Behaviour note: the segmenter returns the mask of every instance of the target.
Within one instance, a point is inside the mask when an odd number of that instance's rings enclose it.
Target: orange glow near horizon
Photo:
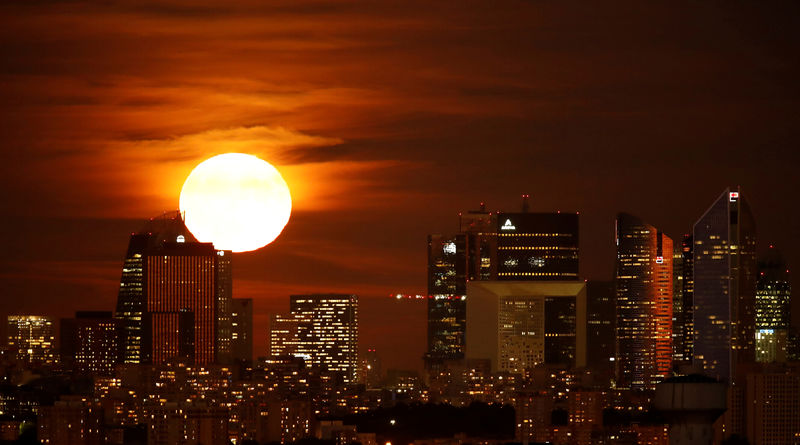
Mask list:
[[[240,252],[256,250],[274,241],[288,222],[292,207],[292,201],[288,186],[276,168],[255,156],[238,153],[227,153],[207,159],[194,168],[184,183],[180,197],[180,210],[185,213],[186,225],[195,237],[202,242],[213,242],[216,249]]]

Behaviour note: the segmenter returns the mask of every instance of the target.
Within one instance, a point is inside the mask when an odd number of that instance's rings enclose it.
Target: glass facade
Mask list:
[[[539,280],[554,281],[575,280],[579,279],[579,250],[578,215],[566,213],[500,213],[497,217],[497,242],[496,265],[498,280]]]
[[[454,236],[432,235],[428,236],[428,339],[425,357],[426,366],[431,370],[449,360],[459,360],[464,357],[466,322],[466,290],[467,282],[477,280],[490,280],[495,272],[493,258],[495,250],[494,245],[496,238],[494,231],[495,215],[485,211],[483,204],[479,210],[459,214],[459,234]]]
[[[428,346],[426,360],[430,362],[463,358],[466,314],[467,251],[468,236],[463,234],[452,237],[446,237],[439,235],[428,236]]]
[[[678,351],[680,360],[688,362],[693,361],[694,325],[694,283],[693,236],[690,234],[685,234],[682,240],[681,247],[681,254],[680,273],[682,276],[681,282],[680,297],[682,301],[681,306],[681,311],[676,319],[680,325],[680,344],[682,351]],[[672,266],[677,270],[677,265]]]
[[[195,358],[205,363],[229,361],[232,331],[231,330],[230,303],[232,296],[232,256],[230,251],[215,251],[211,244],[199,243],[185,226],[181,213],[176,211],[166,213],[147,222],[143,229],[131,235],[120,281],[115,318],[120,320],[122,332],[122,351],[120,360],[124,363],[144,363],[154,359],[154,352],[164,361],[172,354],[177,354],[179,343],[184,350],[204,349]],[[167,343],[152,344],[156,327],[161,333],[180,325],[183,330],[174,334],[182,339],[170,337]],[[184,292],[193,287],[202,288],[202,296],[188,297]],[[196,261],[184,258],[195,254],[204,258]],[[214,300],[200,304],[195,300],[209,297]],[[162,306],[170,306],[169,310],[155,309]],[[191,311],[191,315],[179,314],[180,311]],[[202,343],[199,338],[187,339],[202,334]],[[210,353],[208,341],[212,341]]]
[[[784,362],[787,358],[787,350],[789,334],[791,310],[790,306],[791,292],[791,286],[788,267],[778,251],[771,245],[768,254],[758,262],[759,275],[757,280],[756,303],[756,360],[760,362]]]
[[[731,381],[736,363],[753,362],[755,358],[755,292],[756,288],[755,225],[749,206],[739,190],[727,188],[695,224],[693,236],[694,248],[694,315],[694,360],[702,366],[707,374],[726,381]]]
[[[645,390],[654,389],[656,384],[670,375],[673,351],[672,346],[673,270],[672,264],[673,254],[672,240],[652,226],[631,215],[618,214],[616,228],[617,259],[616,266],[617,340],[616,371],[618,387]]]

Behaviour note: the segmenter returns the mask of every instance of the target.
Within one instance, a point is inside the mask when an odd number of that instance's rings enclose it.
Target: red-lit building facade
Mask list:
[[[653,390],[657,383],[669,376],[672,364],[672,309],[673,299],[672,240],[652,226],[631,215],[622,213],[617,216],[616,231],[617,254],[616,269],[617,334],[616,363],[617,387],[639,390]]]
[[[143,256],[144,286],[146,298],[145,331],[145,356],[148,362],[162,364],[175,357],[188,357],[198,364],[208,364],[216,362],[217,328],[217,257],[225,252],[217,252],[211,243],[194,243],[166,242],[157,251]]]

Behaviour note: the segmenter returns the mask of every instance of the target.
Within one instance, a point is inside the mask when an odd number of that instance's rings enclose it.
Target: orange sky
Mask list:
[[[763,238],[780,246],[796,264],[800,245],[793,233],[800,216],[795,204],[798,129],[798,7],[791,2],[763,5],[658,2],[599,5],[571,2],[408,2],[289,1],[165,2],[6,2],[0,6],[0,184],[3,188],[3,245],[9,246],[0,271],[0,290],[7,300],[0,313],[42,312],[61,317],[80,309],[113,309],[127,236],[149,217],[176,207],[181,184],[195,164],[218,153],[236,151],[257,155],[279,167],[292,190],[295,212],[285,232],[270,248],[236,256],[236,295],[257,299],[257,342],[264,344],[268,314],[286,308],[289,292],[344,291],[363,294],[362,333],[384,351],[389,365],[418,367],[424,347],[424,309],[421,304],[399,304],[382,299],[392,291],[425,292],[425,234],[455,229],[457,213],[485,200],[494,209],[515,210],[519,193],[531,193],[535,210],[581,210],[582,268],[587,278],[610,278],[613,265],[613,214],[630,211],[678,238],[728,184],[740,184],[749,192]]]

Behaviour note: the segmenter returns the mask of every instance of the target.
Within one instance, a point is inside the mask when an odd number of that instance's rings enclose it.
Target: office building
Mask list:
[[[617,260],[616,267],[617,348],[616,361],[617,387],[639,390],[654,390],[656,384],[669,376],[671,371],[673,350],[672,345],[673,271],[672,267],[673,253],[672,240],[652,226],[629,214],[622,213],[617,216],[616,229]]]
[[[673,249],[672,256],[672,286],[673,290],[672,309],[672,333],[671,337],[672,343],[672,355],[673,365],[675,366],[682,361],[683,353],[683,324],[681,318],[683,311],[683,273],[682,275],[683,264],[682,247],[676,244]]]
[[[616,291],[613,281],[587,281],[587,366],[609,378],[613,376],[614,362],[616,355]]]
[[[143,336],[143,356],[148,363],[162,364],[176,357],[185,357],[198,364],[215,363],[217,347],[217,319],[216,264],[217,252],[210,243],[164,242],[161,246],[145,253],[143,265],[146,301]]]
[[[232,332],[231,341],[231,352],[234,361],[247,364],[252,363],[253,357],[253,299],[231,299],[232,306],[230,311],[231,317],[231,328]]]
[[[356,295],[340,294],[312,294],[290,296],[290,314],[273,316],[270,331],[270,357],[276,360],[290,356],[303,358],[307,366],[339,374],[346,383],[357,381],[358,370],[358,299]]]
[[[724,191],[695,224],[693,233],[694,251],[694,315],[694,361],[703,366],[705,373],[713,377],[730,382],[735,373],[735,366],[740,363],[752,363],[755,359],[755,301],[757,268],[755,251],[756,241],[755,222],[744,195],[739,188],[729,188]]]
[[[496,274],[496,266],[495,261],[497,236],[496,227],[497,213],[487,212],[485,204],[482,202],[479,209],[459,213],[459,233],[467,237],[467,252],[466,256],[467,266],[467,277],[470,281],[479,280],[491,280]]]
[[[574,213],[499,213],[496,222],[497,244],[496,262],[497,280],[507,280],[518,281],[535,280],[560,281],[577,280],[579,276],[579,215]]]
[[[685,234],[682,239],[681,245],[674,248],[673,262],[673,302],[673,356],[675,360],[685,363],[692,363],[694,334],[693,325],[694,286],[693,267],[693,237],[689,234]]]
[[[230,302],[232,290],[231,251],[216,251],[210,243],[199,243],[187,229],[179,212],[169,212],[149,221],[142,230],[131,235],[122,274],[115,317],[121,321],[123,332],[123,352],[121,360],[125,363],[161,363],[176,356],[184,356],[203,364],[228,361],[230,356]]]
[[[463,358],[464,339],[466,319],[466,292],[468,256],[467,251],[468,236],[458,235],[454,237],[447,237],[440,235],[430,235],[428,240],[428,347],[425,359],[429,368],[443,361]]]
[[[122,351],[120,342],[122,331],[120,321],[113,318],[112,313],[103,311],[78,311],[74,319],[61,319],[60,334],[60,348],[61,362],[67,367],[82,373],[97,375],[113,375]]]
[[[746,414],[744,418],[746,435],[751,445],[773,445],[799,443],[800,439],[800,405],[800,369],[796,366],[771,365],[762,370],[757,370],[746,373]]]
[[[74,396],[63,400],[59,400],[50,406],[42,406],[37,417],[37,430],[39,443],[53,445],[81,445],[85,444],[98,445],[105,443],[104,439],[103,409],[98,403],[86,402]]]
[[[233,334],[232,325],[233,291],[233,256],[231,251],[217,251],[217,255],[215,259],[216,299],[216,307],[215,311],[216,325],[216,362],[224,364],[228,363],[234,358],[233,353]]]
[[[53,364],[55,360],[54,347],[54,326],[51,318],[37,315],[13,315],[7,317],[8,337],[8,346],[16,350],[17,359],[28,363],[41,364]]]
[[[269,356],[271,360],[282,360],[288,357],[297,357],[299,348],[298,329],[300,321],[291,314],[272,314],[270,318],[269,345]]]
[[[791,285],[788,268],[780,253],[771,245],[768,254],[758,262],[758,273],[755,309],[756,327],[756,361],[761,362],[784,362],[787,358],[787,351],[790,323],[790,311]]]
[[[491,279],[494,272],[492,259],[495,253],[495,245],[496,235],[494,231],[495,215],[487,211],[482,202],[479,210],[459,213],[459,233],[453,236],[438,235],[428,235],[428,254],[428,345],[425,357],[426,368],[430,370],[439,369],[446,361],[463,359],[464,355],[466,312],[466,283],[470,281]]]
[[[383,380],[383,374],[381,361],[376,349],[370,348],[365,351],[361,357],[359,367],[359,374],[358,379],[359,383],[364,384],[368,388],[379,388]]]
[[[582,282],[543,282],[475,281],[468,284],[467,293],[467,338],[466,359],[490,359],[492,372],[524,373],[540,364],[557,364],[572,367],[583,367],[586,363],[586,284]]]

